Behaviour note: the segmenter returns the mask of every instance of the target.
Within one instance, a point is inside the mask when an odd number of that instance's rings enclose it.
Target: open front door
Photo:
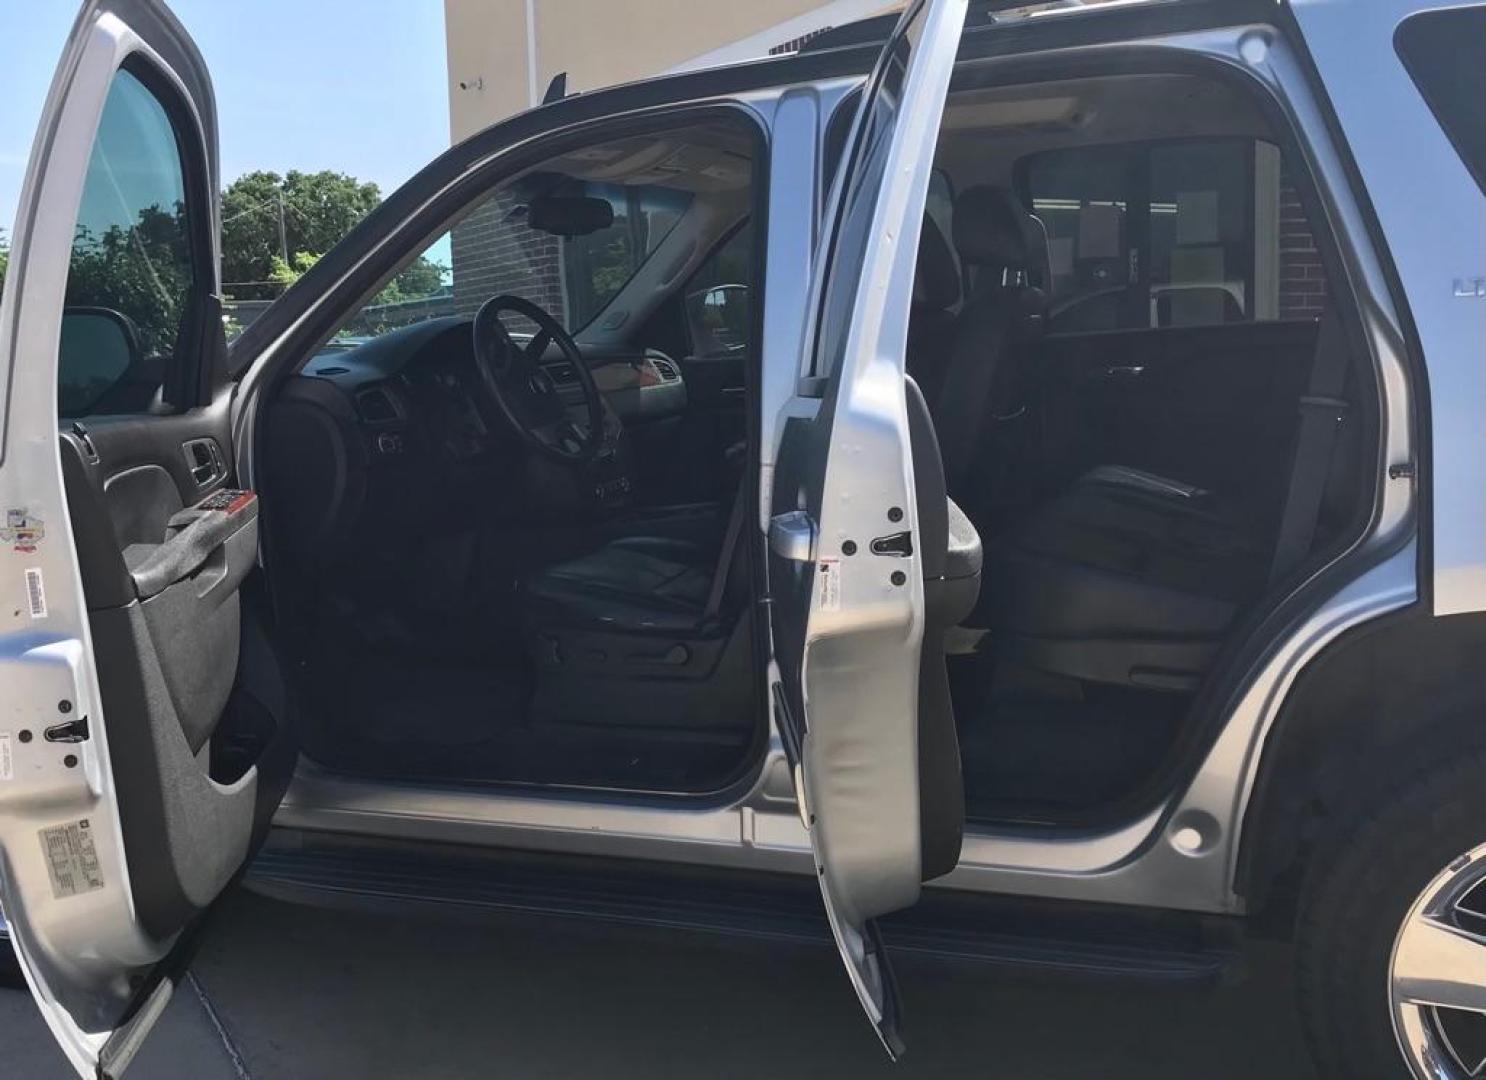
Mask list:
[[[239,594],[256,561],[257,501],[236,488],[218,278],[214,104],[202,59],[178,23],[157,0],[91,0],[78,17],[49,95],[22,193],[0,311],[0,855],[0,903],[33,994],[67,1057],[82,1076],[117,1077],[167,1002],[201,917],[246,860],[293,767],[281,683],[264,693],[272,653]]]
[[[931,635],[926,655],[938,665],[920,686],[921,651],[935,620],[926,603],[925,562],[943,565],[945,495],[936,446],[916,391],[905,378],[904,355],[919,232],[939,125],[966,10],[965,0],[921,0],[910,3],[871,77],[827,207],[805,344],[799,396],[785,410],[772,485],[769,584],[777,669],[774,714],[795,770],[800,810],[809,830],[826,908],[852,983],[890,1056],[903,1050],[893,979],[873,919],[916,903],[923,879],[945,872],[957,859],[964,806],[939,644]]]

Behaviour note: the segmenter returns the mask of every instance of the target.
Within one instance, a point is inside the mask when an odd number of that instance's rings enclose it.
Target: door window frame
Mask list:
[[[107,93],[111,95],[119,73],[127,72],[156,100],[170,124],[182,178],[190,285],[182,303],[181,320],[173,350],[165,366],[161,396],[169,412],[181,412],[210,401],[223,373],[212,359],[216,355],[210,323],[217,291],[216,197],[209,171],[209,157],[199,118],[184,92],[169,74],[142,51],[136,50],[124,57],[111,77]],[[92,144],[95,148],[102,130],[102,118]]]

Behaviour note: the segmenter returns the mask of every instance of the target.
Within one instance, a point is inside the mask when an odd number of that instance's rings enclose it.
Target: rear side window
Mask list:
[[[1231,138],[1097,146],[1045,152],[1024,160],[1021,167],[1022,192],[1048,233],[1051,330],[1068,332],[1204,325],[1320,316],[1327,287],[1321,261],[1297,194],[1286,177],[1278,148],[1264,141]]]
[[[1417,13],[1404,21],[1395,34],[1395,47],[1411,76],[1449,140],[1480,187],[1486,194],[1486,123],[1481,114],[1486,98],[1486,6]]]
[[[121,69],[110,88],[89,162],[71,253],[60,347],[59,413],[68,416],[145,412],[154,404],[177,344],[193,277],[183,163],[173,125],[161,102],[135,75]]]

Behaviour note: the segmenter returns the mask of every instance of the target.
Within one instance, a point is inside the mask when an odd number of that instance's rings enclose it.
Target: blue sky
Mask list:
[[[315,171],[326,167],[379,183],[385,195],[449,144],[442,0],[168,0],[203,52],[214,79],[220,116],[223,183],[254,169]],[[5,62],[0,69],[0,225],[9,233],[38,117],[55,66],[78,5],[66,0],[0,4],[0,41],[5,45]]]

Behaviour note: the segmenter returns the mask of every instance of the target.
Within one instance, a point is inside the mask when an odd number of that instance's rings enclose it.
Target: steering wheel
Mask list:
[[[486,301],[479,310],[472,325],[475,365],[487,394],[518,436],[542,455],[571,466],[592,460],[604,442],[605,432],[605,404],[585,360],[570,334],[552,315],[534,303],[515,295],[501,295]],[[555,382],[540,363],[550,343],[555,343],[571,366],[582,391],[587,415],[586,427],[569,417],[569,408]],[[507,312],[515,312],[537,325],[538,333],[524,346],[515,341],[500,317]]]

